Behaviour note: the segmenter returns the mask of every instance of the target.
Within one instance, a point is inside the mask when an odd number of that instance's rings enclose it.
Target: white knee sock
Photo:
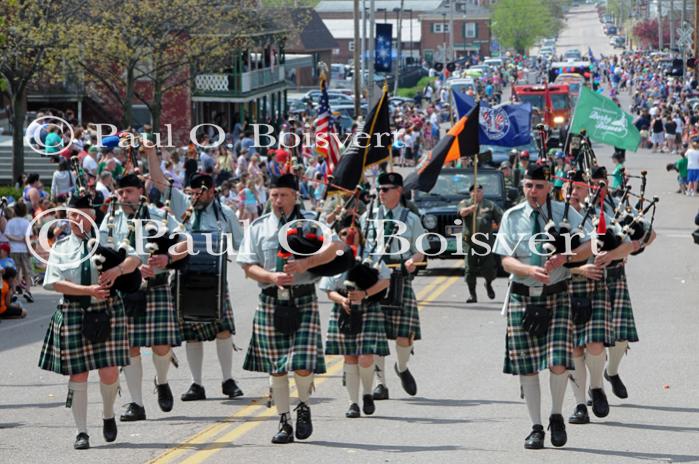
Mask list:
[[[603,387],[602,383],[605,361],[604,352],[597,355],[593,355],[589,353],[586,354],[586,363],[588,368],[590,372],[590,389],[597,389]]]
[[[132,401],[140,406],[143,406],[142,391],[142,378],[143,376],[142,359],[140,355],[135,357],[130,357],[130,363],[128,366],[124,366],[123,370],[130,396]]]
[[[186,341],[186,355],[192,377],[193,383],[202,386],[202,381],[203,351],[203,346],[202,342],[194,342]]]
[[[363,395],[371,395],[373,389],[374,371],[374,367],[373,363],[370,367],[365,367],[359,366],[359,377],[360,377],[363,389]]]
[[[375,358],[375,367],[377,380],[378,384],[386,386],[385,375],[385,357],[376,355]]]
[[[114,418],[114,405],[119,388],[119,384],[118,380],[112,384],[108,385],[109,384],[100,383],[100,388],[103,404],[103,419],[109,419]]]
[[[408,369],[407,365],[412,351],[412,346],[408,346],[406,347],[396,344],[397,361],[398,371],[403,372]]]
[[[289,402],[290,404],[289,393],[289,382],[287,374],[282,376],[270,376],[270,382],[272,397],[274,403],[277,410],[278,414],[288,414],[290,409]]]
[[[300,402],[308,404],[312,386],[314,378],[313,374],[303,377],[294,372],[294,378],[296,383],[297,391]]]
[[[571,383],[571,387],[573,391],[576,402],[576,404],[586,404],[586,398],[587,372],[585,357],[584,355],[579,357],[573,357],[573,359],[575,370],[570,377]]]
[[[519,377],[524,395],[525,402],[527,406],[529,415],[533,425],[542,425],[541,414],[541,396],[539,380],[539,374],[533,375],[520,375]]]
[[[628,341],[617,341],[614,346],[608,348],[609,359],[607,365],[607,373],[611,376],[618,375],[618,370],[621,360],[625,353],[628,346]]]
[[[172,352],[171,349],[168,353],[163,356],[158,355],[154,352],[152,353],[153,361],[154,366],[156,371],[156,383],[159,385],[168,384],[168,372],[171,361]]]
[[[552,399],[552,407],[551,414],[562,414],[562,409],[568,377],[567,371],[561,374],[555,374],[550,371],[550,388]]]
[[[359,400],[359,368],[357,364],[349,364],[345,363],[343,368],[344,382],[346,388],[348,393],[350,403],[354,403],[358,404]]]
[[[87,382],[75,382],[69,381],[68,387],[70,392],[72,392],[72,400],[71,409],[76,427],[78,433],[87,433]]]
[[[231,337],[223,339],[217,338],[216,341],[216,345],[218,357],[221,368],[223,381],[225,381],[232,378],[232,374],[233,346]]]

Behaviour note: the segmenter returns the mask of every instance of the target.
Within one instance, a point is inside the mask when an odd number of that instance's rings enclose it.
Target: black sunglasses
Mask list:
[[[389,187],[379,187],[378,190],[385,193],[389,191],[398,188],[395,186],[391,186]]]

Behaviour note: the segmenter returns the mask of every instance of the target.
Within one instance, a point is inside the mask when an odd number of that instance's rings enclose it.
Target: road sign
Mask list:
[[[691,43],[692,39],[693,27],[688,24],[684,24],[681,28],[677,30],[678,38],[678,45],[684,47],[688,47]]]

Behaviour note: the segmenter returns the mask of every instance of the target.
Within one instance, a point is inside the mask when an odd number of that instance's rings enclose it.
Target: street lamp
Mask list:
[[[443,35],[443,57],[445,66],[446,66],[447,58],[447,42],[446,21],[446,12],[442,12],[442,19],[443,19],[442,23]]]

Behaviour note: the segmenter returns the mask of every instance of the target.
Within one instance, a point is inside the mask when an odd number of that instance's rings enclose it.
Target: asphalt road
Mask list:
[[[214,345],[206,344],[204,382],[209,398],[206,402],[182,403],[178,399],[171,414],[160,413],[150,383],[155,373],[147,351],[144,355],[144,396],[148,417],[146,422],[119,424],[119,439],[110,445],[101,439],[100,400],[96,374],[91,376],[89,390],[89,425],[93,448],[86,452],[72,451],[74,428],[71,413],[64,407],[67,379],[36,368],[42,340],[57,297],[38,289],[27,320],[0,323],[0,461],[18,463],[89,463],[107,460],[120,463],[222,463],[226,462],[343,463],[570,462],[603,463],[699,461],[699,377],[694,344],[699,328],[696,312],[699,283],[698,247],[692,243],[690,235],[699,200],[677,195],[674,177],[664,167],[675,155],[641,152],[628,154],[627,171],[637,174],[642,168],[649,171],[648,193],[662,197],[656,220],[658,238],[654,246],[632,260],[627,269],[641,342],[633,345],[620,370],[629,391],[629,400],[618,400],[610,394],[611,414],[586,426],[569,426],[569,440],[566,448],[525,451],[521,444],[531,428],[516,377],[502,374],[505,322],[500,313],[506,280],[496,280],[497,299],[489,302],[479,281],[480,303],[467,306],[460,261],[432,262],[426,274],[416,280],[424,338],[417,343],[410,367],[418,382],[418,396],[407,397],[392,371],[387,378],[392,400],[378,403],[375,416],[351,420],[343,417],[348,403],[341,382],[341,359],[328,357],[328,374],[317,379],[312,404],[315,432],[309,441],[278,447],[268,443],[277,426],[275,411],[266,408],[267,376],[241,370],[242,360],[249,339],[256,298],[255,286],[234,266],[229,276],[239,335],[234,338],[241,350],[234,354],[234,373],[246,395],[236,401],[220,398],[220,374]],[[564,47],[586,49],[589,44],[596,54],[610,52],[595,13],[590,9],[572,14],[559,42]],[[190,380],[183,347],[176,349],[182,366],[169,374],[176,398],[188,387]],[[547,375],[542,375],[543,416],[548,416]],[[330,306],[324,297],[321,305],[322,325],[326,330]],[[599,158],[608,162],[612,150],[596,145]],[[569,389],[564,414],[573,410],[574,402]],[[126,391],[117,399],[118,407],[130,401]]]

